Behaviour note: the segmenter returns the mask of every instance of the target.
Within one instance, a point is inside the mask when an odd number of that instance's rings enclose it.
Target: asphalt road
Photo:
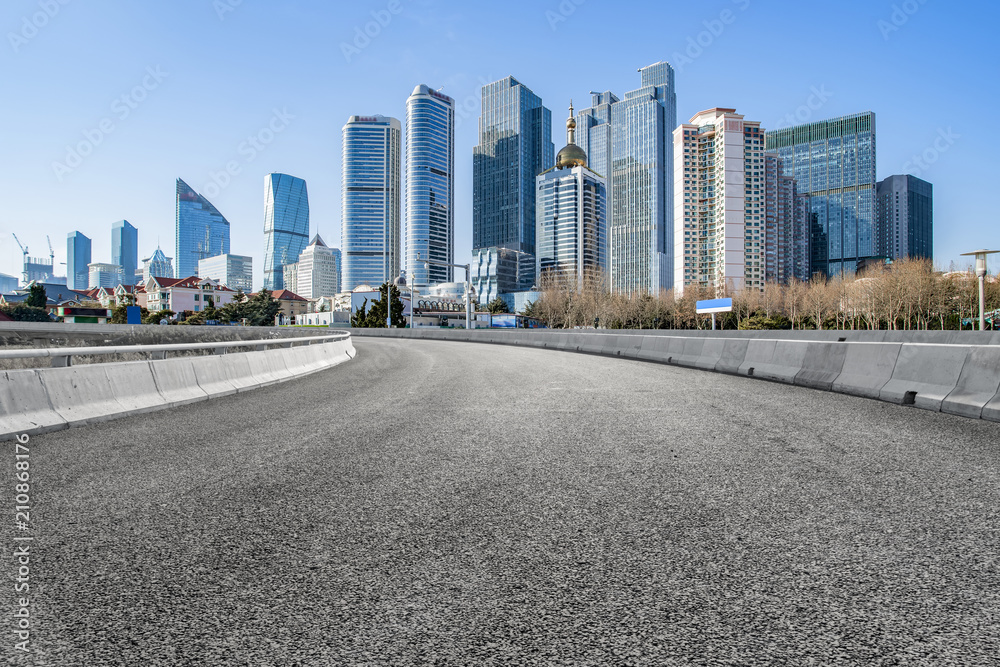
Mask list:
[[[990,665],[1000,661],[1000,426],[836,394],[648,363],[549,351],[450,342],[356,339],[357,360],[300,380],[184,408],[32,438],[31,654],[15,652],[12,616],[0,635],[10,664],[53,665],[945,665]],[[13,451],[3,498],[13,506]],[[12,581],[16,565],[7,557],[7,578]]]

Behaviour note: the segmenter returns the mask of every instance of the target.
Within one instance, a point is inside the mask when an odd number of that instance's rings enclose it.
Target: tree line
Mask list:
[[[792,280],[787,284],[767,283],[762,290],[746,289],[727,293],[733,300],[733,312],[717,315],[720,327],[728,329],[777,329],[954,330],[971,327],[962,320],[978,320],[978,280],[972,272],[936,272],[929,260],[904,259],[851,276],[816,277],[807,282]],[[543,276],[540,297],[525,310],[524,314],[541,319],[550,328],[599,327],[615,329],[651,328],[670,329],[694,329],[710,327],[710,316],[696,314],[696,301],[717,298],[714,288],[688,286],[678,299],[670,289],[655,295],[647,293],[627,294],[608,291],[604,276],[586,276],[582,284]],[[1000,309],[1000,280],[994,275],[986,283],[986,312]]]

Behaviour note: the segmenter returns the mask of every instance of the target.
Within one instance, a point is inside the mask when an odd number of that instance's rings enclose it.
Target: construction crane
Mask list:
[[[22,244],[15,234],[12,233],[17,243],[21,249],[23,254],[23,280],[24,284],[28,284],[28,267],[29,251],[27,247]]]
[[[48,244],[50,252],[50,259],[54,267],[54,252],[53,247],[51,243],[50,237],[47,235],[46,237]]]

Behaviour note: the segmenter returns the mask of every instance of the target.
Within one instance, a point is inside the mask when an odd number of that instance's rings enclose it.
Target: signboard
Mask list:
[[[729,312],[733,310],[732,298],[719,299],[696,301],[697,314],[707,314]]]
[[[516,328],[517,323],[515,314],[497,314],[492,316],[492,321],[491,326],[494,328]]]
[[[142,324],[141,315],[141,308],[138,306],[126,306],[127,320],[127,324],[133,325]]]

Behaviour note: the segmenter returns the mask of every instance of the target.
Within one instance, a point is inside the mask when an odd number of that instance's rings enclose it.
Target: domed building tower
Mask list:
[[[589,285],[605,286],[607,266],[607,186],[605,178],[588,167],[586,152],[575,143],[576,124],[571,101],[567,122],[567,145],[558,152],[554,167],[540,174],[536,180],[536,270],[539,288],[554,282],[562,284],[569,282],[580,288]]]

